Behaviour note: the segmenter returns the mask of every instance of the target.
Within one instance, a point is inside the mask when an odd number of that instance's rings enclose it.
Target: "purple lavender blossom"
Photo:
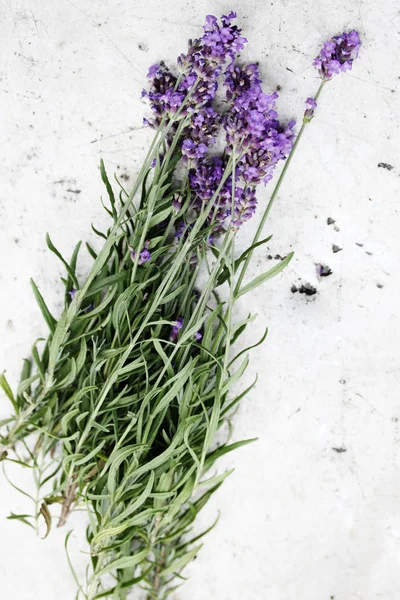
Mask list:
[[[235,190],[235,204],[232,225],[234,228],[238,228],[252,217],[256,211],[257,201],[255,194],[255,189],[248,187],[244,189],[237,187]]]
[[[307,98],[305,102],[306,106],[306,109],[304,115],[304,121],[306,122],[310,122],[312,118],[313,118],[315,113],[315,109],[317,108],[317,102],[312,98]]]
[[[272,178],[273,172],[278,161],[286,158],[292,147],[294,139],[294,120],[284,128],[277,119],[278,115],[276,107],[277,92],[269,95],[262,91],[257,65],[252,64],[242,67],[234,66],[232,72],[228,73],[225,79],[225,84],[228,88],[226,95],[228,100],[232,101],[231,109],[226,118],[224,124],[226,133],[227,147],[226,151],[231,154],[241,155],[237,165],[237,172],[247,184],[255,185],[262,181],[266,183]]]
[[[234,59],[248,41],[241,36],[241,30],[231,23],[236,16],[233,12],[219,20],[213,16],[207,16],[203,37],[189,42],[188,52],[178,58],[179,80],[163,64],[151,66],[148,76],[152,83],[150,91],[143,94],[149,98],[155,117],[153,123],[159,124],[163,115],[168,122],[178,107],[185,122],[182,134],[181,150],[183,161],[189,164],[189,181],[191,190],[190,209],[199,212],[209,203],[220,186],[230,154],[236,156],[235,175],[238,186],[235,191],[233,214],[232,209],[232,175],[225,181],[211,210],[205,225],[208,236],[217,235],[226,228],[228,218],[232,219],[232,226],[238,227],[255,213],[256,202],[254,187],[262,181],[266,184],[272,177],[276,164],[287,157],[291,150],[294,140],[294,121],[285,126],[280,125],[276,108],[277,93],[269,95],[263,92],[257,64],[237,65]],[[214,110],[212,103],[218,86],[217,79],[223,71],[228,107],[227,114],[222,117]],[[215,142],[221,123],[225,128],[227,144],[223,158],[209,158],[208,151]],[[185,234],[186,224],[181,221],[176,224],[176,238],[180,238]]]
[[[197,342],[201,340],[203,336],[201,332],[199,331],[195,333],[194,336],[195,341],[197,341]]]
[[[146,246],[139,254],[138,265],[142,265],[147,262],[151,259],[151,254],[147,248]],[[136,251],[132,250],[130,254],[132,261],[135,261],[136,257]]]
[[[219,186],[225,170],[225,163],[220,157],[214,157],[210,160],[207,159],[199,161],[195,169],[189,170],[189,180],[191,189],[194,194],[200,201],[194,204],[200,208],[203,201],[209,201],[215,193]],[[231,196],[232,180],[230,175],[223,185],[219,195],[219,201],[229,201]]]
[[[203,143],[196,144],[192,139],[186,139],[182,145],[182,152],[183,156],[187,159],[196,159],[204,157],[208,150],[207,146]]]
[[[236,18],[236,13],[232,12],[221,17],[221,24],[218,23],[218,19],[212,15],[206,16],[206,23],[203,36],[199,39],[189,41],[189,49],[187,55],[181,55],[178,60],[178,64],[183,71],[192,71],[200,76],[201,79],[215,79],[221,72],[224,65],[228,62],[228,68],[230,68],[236,55],[242,50],[247,42],[247,39],[241,36],[241,30],[236,25],[232,25],[232,20]]]
[[[228,101],[238,96],[240,96],[245,92],[257,86],[261,83],[259,76],[258,66],[255,64],[248,64],[243,66],[235,65],[232,69],[227,71],[225,79],[225,84],[228,88],[226,95]]]
[[[245,182],[252,185],[258,184],[262,181],[266,184],[271,180],[277,163],[281,160],[285,160],[291,150],[295,138],[294,129],[295,122],[291,120],[285,129],[280,125],[278,121],[274,120],[268,124],[266,128],[262,131],[263,139],[260,134],[258,141],[254,135],[250,142],[248,151],[243,155],[238,164],[237,171]]]
[[[165,65],[153,65],[148,72],[148,78],[151,82],[151,87],[149,91],[143,90],[141,96],[149,99],[151,108],[154,114],[154,118],[152,121],[145,119],[143,124],[156,127],[160,124],[162,116],[167,112],[175,113],[177,108],[182,102],[184,96],[175,91],[177,79]]]
[[[178,338],[179,332],[182,328],[184,323],[184,318],[179,316],[176,320],[175,325],[172,326],[170,336],[170,341],[174,341]]]
[[[206,159],[199,161],[195,168],[189,171],[189,180],[192,193],[192,208],[199,211],[201,210],[204,203],[207,204],[215,194],[220,185],[225,169],[225,163],[220,157],[214,157],[210,160]],[[217,235],[223,231],[227,217],[230,215],[231,198],[232,190],[232,176],[230,175],[223,184],[218,194],[218,197],[208,217],[207,226],[212,225],[212,234]]]
[[[142,97],[148,97],[154,116],[153,121],[145,120],[146,124],[156,127],[160,124],[162,116],[166,116],[167,120],[181,107],[185,99],[185,105],[181,112],[183,117],[197,112],[201,107],[207,107],[213,114],[208,115],[211,127],[211,131],[207,133],[207,141],[203,139],[197,140],[209,147],[214,137],[214,126],[212,122],[216,115],[210,104],[214,98],[218,86],[217,79],[224,67],[231,69],[236,55],[243,49],[247,40],[241,36],[241,30],[236,25],[232,25],[232,20],[237,16],[232,11],[229,15],[221,17],[221,24],[215,16],[207,16],[203,36],[199,39],[189,41],[188,53],[180,56],[178,60],[178,67],[180,71],[179,83],[176,76],[163,64],[151,66],[147,74],[151,84],[149,91],[143,90]],[[198,131],[198,124],[192,123],[191,127]],[[196,143],[197,137],[187,135]]]
[[[330,80],[334,74],[351,70],[354,59],[357,58],[361,44],[359,35],[354,29],[348,33],[344,32],[334,37],[325,43],[319,54],[312,63],[317,67],[319,73],[324,81]]]
[[[146,248],[142,250],[139,256],[139,259],[138,264],[141,265],[147,262],[151,259],[151,254],[147,248]]]
[[[194,113],[189,126],[185,131],[183,135],[188,136],[182,144],[182,153],[185,158],[195,159],[202,158],[208,151],[211,146],[215,144],[221,120],[220,116],[211,105],[203,107],[201,111]]]
[[[71,300],[73,300],[77,292],[78,291],[74,288],[72,288],[72,289],[68,291],[68,295],[69,295]]]

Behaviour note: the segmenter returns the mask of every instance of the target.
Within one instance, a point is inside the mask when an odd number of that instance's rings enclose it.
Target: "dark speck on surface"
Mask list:
[[[295,285],[292,285],[291,290],[292,294],[293,293],[299,292],[300,294],[304,294],[307,296],[311,296],[316,294],[317,293],[317,289],[309,283],[304,283],[306,284],[302,284],[299,288]]]
[[[338,246],[334,244],[333,243],[332,248],[333,253],[336,253],[342,250],[343,249]]]
[[[330,217],[328,217],[327,222],[328,225],[334,224],[335,222],[335,220]]]
[[[332,447],[332,450],[338,453],[343,453],[347,451],[347,449],[343,447]]]
[[[331,275],[332,273],[332,271],[329,266],[321,264],[316,264],[316,268],[318,276],[321,277],[326,277]]]
[[[346,384],[346,380],[342,378],[342,379],[339,380],[339,383],[343,385]]]
[[[376,165],[380,168],[383,168],[390,171],[394,168],[392,165],[391,165],[387,163],[381,162]]]
[[[80,194],[81,192],[81,190],[78,190],[68,189],[65,191],[76,194]]]
[[[120,175],[120,179],[125,180],[123,181],[127,181],[131,178],[130,177],[128,174],[124,173]]]
[[[311,285],[312,284],[307,283],[306,284],[302,284],[300,288],[299,289],[299,293],[302,294],[309,296],[315,295],[317,292],[316,288]]]
[[[393,416],[391,420],[394,422],[398,422],[399,419],[397,418],[399,417]]]
[[[361,243],[357,243],[356,241],[356,245],[360,247],[363,247],[363,244]]]
[[[380,289],[382,289],[384,287],[383,284],[379,283],[377,283],[376,286]]]

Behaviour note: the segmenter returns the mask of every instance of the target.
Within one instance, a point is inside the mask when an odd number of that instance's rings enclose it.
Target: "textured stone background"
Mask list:
[[[236,9],[250,43],[244,58],[259,61],[268,91],[281,87],[280,107],[282,118],[301,117],[304,99],[315,91],[318,83],[311,62],[325,38],[345,28],[358,28],[363,40],[362,53],[352,73],[333,80],[323,92],[317,118],[310,125],[266,230],[275,234],[269,248],[261,250],[253,264],[254,274],[273,262],[266,256],[297,252],[287,271],[249,299],[258,316],[245,341],[255,341],[267,323],[271,329],[267,345],[253,354],[247,380],[260,373],[256,391],[244,403],[236,419],[236,438],[259,436],[259,442],[236,453],[224,463],[237,469],[201,516],[203,528],[211,522],[220,508],[222,515],[196,562],[187,570],[190,579],[176,597],[182,600],[363,600],[400,598],[400,518],[399,267],[400,81],[399,54],[400,10],[395,0],[316,0],[260,2],[121,0],[0,0],[0,203],[1,363],[13,384],[32,342],[46,331],[30,291],[29,276],[34,277],[55,314],[61,307],[60,265],[45,249],[44,235],[48,231],[63,253],[69,254],[78,238],[89,239],[90,222],[102,223],[104,219],[98,198],[103,192],[97,167],[102,155],[109,170],[134,178],[151,135],[140,123],[148,110],[140,98],[148,65],[161,59],[171,60],[186,47],[186,39],[197,35],[206,15]],[[21,525],[4,520],[9,511],[24,512],[30,506],[0,478],[0,587],[3,600],[72,600],[75,588],[64,557],[62,531],[42,542]],[[72,557],[80,575],[85,564],[82,515],[73,520]],[[291,285],[305,282],[315,285],[318,293],[311,297],[291,293]],[[315,267],[319,261],[331,267],[332,275],[318,280]],[[29,475],[8,470],[17,482],[28,486]],[[0,414],[7,414],[7,400],[0,398]],[[268,187],[258,195],[261,205],[268,199]],[[243,234],[250,241],[254,223]],[[332,243],[343,249],[333,254]]]

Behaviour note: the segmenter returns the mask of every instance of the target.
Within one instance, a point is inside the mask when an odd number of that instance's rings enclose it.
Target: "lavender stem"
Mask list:
[[[252,245],[256,244],[259,240],[265,224],[273,205],[275,199],[278,193],[297,147],[303,134],[305,127],[309,121],[304,120],[291,150],[276,184],[253,239]],[[248,266],[250,262],[253,253],[252,249],[248,254],[245,260],[236,285],[234,294],[236,295],[239,291]],[[317,100],[326,81],[322,80],[314,99]]]

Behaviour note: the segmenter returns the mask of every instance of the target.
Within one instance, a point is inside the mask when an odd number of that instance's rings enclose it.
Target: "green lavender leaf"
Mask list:
[[[0,386],[10,401],[16,413],[18,413],[18,406],[8,382],[5,376],[4,371],[0,376]]]
[[[57,322],[50,312],[42,296],[33,279],[30,280],[35,297],[43,316],[45,321],[49,328],[52,334],[54,333],[56,326]]]
[[[270,269],[265,273],[256,277],[250,282],[241,288],[238,292],[236,297],[238,298],[245,294],[254,289],[266,281],[274,277],[280,273],[289,263],[293,257],[294,252],[290,252],[281,262]]]

